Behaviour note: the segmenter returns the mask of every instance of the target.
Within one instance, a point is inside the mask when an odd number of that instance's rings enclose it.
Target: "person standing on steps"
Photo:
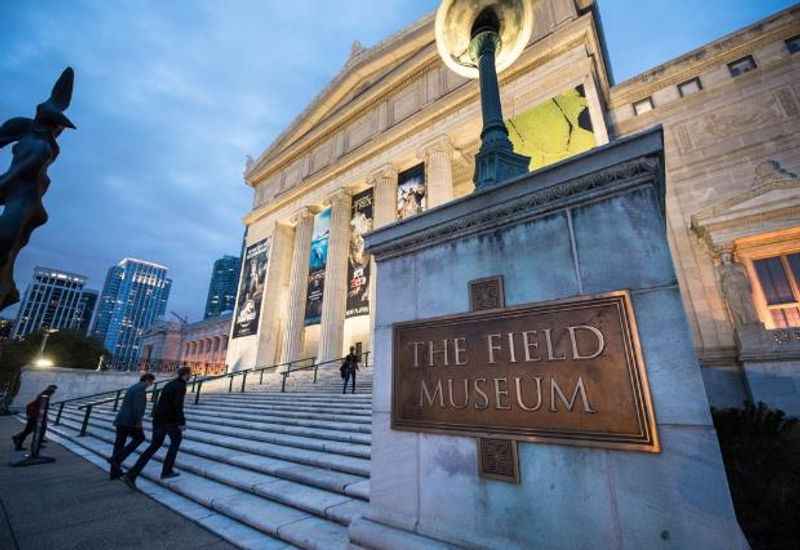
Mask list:
[[[39,393],[35,399],[26,405],[26,418],[27,420],[25,428],[19,433],[11,437],[16,451],[21,451],[25,449],[23,445],[27,436],[34,432],[36,428],[36,424],[39,418],[41,406],[49,407],[49,400],[57,389],[57,385],[49,385],[46,389]],[[46,420],[47,412],[45,409],[44,416],[44,425],[42,428],[41,436],[43,440],[46,432]]]
[[[161,448],[167,435],[170,437],[170,444],[162,468],[161,479],[170,479],[180,475],[173,468],[182,438],[182,434],[185,429],[184,404],[187,382],[192,376],[190,367],[184,366],[177,369],[177,378],[166,384],[161,391],[154,408],[152,437],[150,445],[141,455],[135,464],[122,478],[129,487],[135,488],[136,479],[142,470],[156,452]]]
[[[113,453],[110,459],[111,466],[110,479],[118,479],[123,473],[121,466],[127,458],[145,439],[142,421],[146,411],[147,398],[146,391],[155,381],[155,376],[150,373],[145,373],[141,377],[139,382],[133,385],[127,390],[122,404],[114,421],[116,428],[116,436]],[[126,447],[125,442],[130,436],[131,440]]]
[[[345,358],[342,368],[344,381],[343,392],[345,395],[349,379],[352,379],[352,388],[351,393],[355,394],[356,376],[356,372],[358,369],[358,364],[360,360],[359,356],[355,354],[355,347],[351,346],[349,353]]]

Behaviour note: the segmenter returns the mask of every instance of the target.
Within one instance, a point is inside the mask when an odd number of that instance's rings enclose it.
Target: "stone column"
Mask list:
[[[279,353],[281,345],[281,333],[285,320],[286,304],[289,292],[289,281],[291,266],[294,230],[291,226],[276,221],[272,234],[264,293],[262,299],[256,356],[256,366],[268,366],[280,362]]]
[[[282,350],[281,362],[287,362],[299,359],[303,349],[303,339],[310,247],[313,229],[314,215],[310,208],[304,206],[294,217],[295,224],[294,241],[290,272],[288,297],[286,311],[285,329],[283,333],[284,339]]]
[[[332,207],[322,308],[319,350],[317,354],[318,363],[341,357],[343,341],[347,291],[347,260],[349,245],[351,209],[351,193],[345,189],[340,189],[329,197],[328,201]]]
[[[373,228],[377,229],[396,221],[397,211],[397,197],[398,171],[390,164],[386,164],[371,174],[367,182],[373,189],[374,196],[373,211]],[[370,261],[369,302],[370,314],[370,327],[368,351],[373,352],[375,316],[377,268],[373,257]]]
[[[425,162],[427,193],[427,209],[443,204],[452,200],[454,196],[452,170],[453,148],[448,135],[442,135],[427,143],[418,151],[417,156]]]

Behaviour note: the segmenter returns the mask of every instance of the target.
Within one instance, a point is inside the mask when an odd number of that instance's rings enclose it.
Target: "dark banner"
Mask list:
[[[424,163],[402,172],[398,176],[397,201],[396,207],[398,221],[423,212],[426,208],[426,187]]]
[[[318,324],[321,319],[322,303],[324,291],[324,280],[328,249],[330,229],[331,209],[329,208],[315,215],[310,254],[307,295],[305,317],[305,325],[311,325]]]
[[[242,270],[240,288],[234,320],[232,338],[254,335],[257,333],[261,307],[265,286],[270,247],[270,239],[265,239],[246,248]]]
[[[351,232],[348,260],[348,288],[346,318],[369,314],[370,256],[364,252],[364,234],[373,230],[373,206],[374,198],[373,189],[370,188],[352,197]]]

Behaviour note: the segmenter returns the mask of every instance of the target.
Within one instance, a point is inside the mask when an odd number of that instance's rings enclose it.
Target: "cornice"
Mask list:
[[[610,89],[609,109],[614,109],[641,100],[666,87],[680,84],[705,72],[712,68],[734,61],[768,44],[787,39],[800,33],[800,7],[794,6],[756,23],[719,39],[631,78],[615,86]],[[775,23],[779,25],[766,31],[764,27]]]

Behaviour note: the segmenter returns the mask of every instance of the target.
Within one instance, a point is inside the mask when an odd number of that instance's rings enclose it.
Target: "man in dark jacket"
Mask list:
[[[123,473],[121,466],[127,458],[145,439],[142,423],[146,410],[147,398],[146,391],[155,381],[155,376],[150,373],[146,373],[141,376],[140,381],[129,388],[126,393],[122,404],[116,416],[114,423],[116,427],[116,436],[113,453],[110,460],[111,465],[110,480],[118,479]],[[126,447],[125,442],[130,436],[131,440]]]
[[[129,487],[135,488],[135,480],[147,463],[163,444],[167,434],[170,438],[170,444],[162,468],[161,479],[167,479],[177,477],[178,473],[173,471],[174,464],[182,438],[182,433],[185,429],[185,419],[183,409],[187,382],[191,377],[191,369],[187,367],[180,367],[177,371],[177,378],[165,385],[159,396],[155,406],[152,423],[153,427],[151,443],[141,455],[137,462],[122,478]]]
[[[356,372],[358,369],[358,364],[360,360],[359,356],[355,354],[355,347],[351,346],[349,354],[345,358],[343,366],[343,372],[344,384],[342,393],[345,395],[349,379],[352,379],[352,389],[351,393],[355,393],[356,376]]]
[[[49,400],[57,389],[57,385],[49,385],[46,389],[41,392],[35,399],[26,405],[26,427],[20,432],[12,437],[15,450],[20,451],[24,450],[23,444],[28,435],[35,431],[40,416],[41,408],[44,407],[43,416],[43,420],[44,424],[42,428],[41,438],[43,439],[45,434],[47,409],[49,406]]]

